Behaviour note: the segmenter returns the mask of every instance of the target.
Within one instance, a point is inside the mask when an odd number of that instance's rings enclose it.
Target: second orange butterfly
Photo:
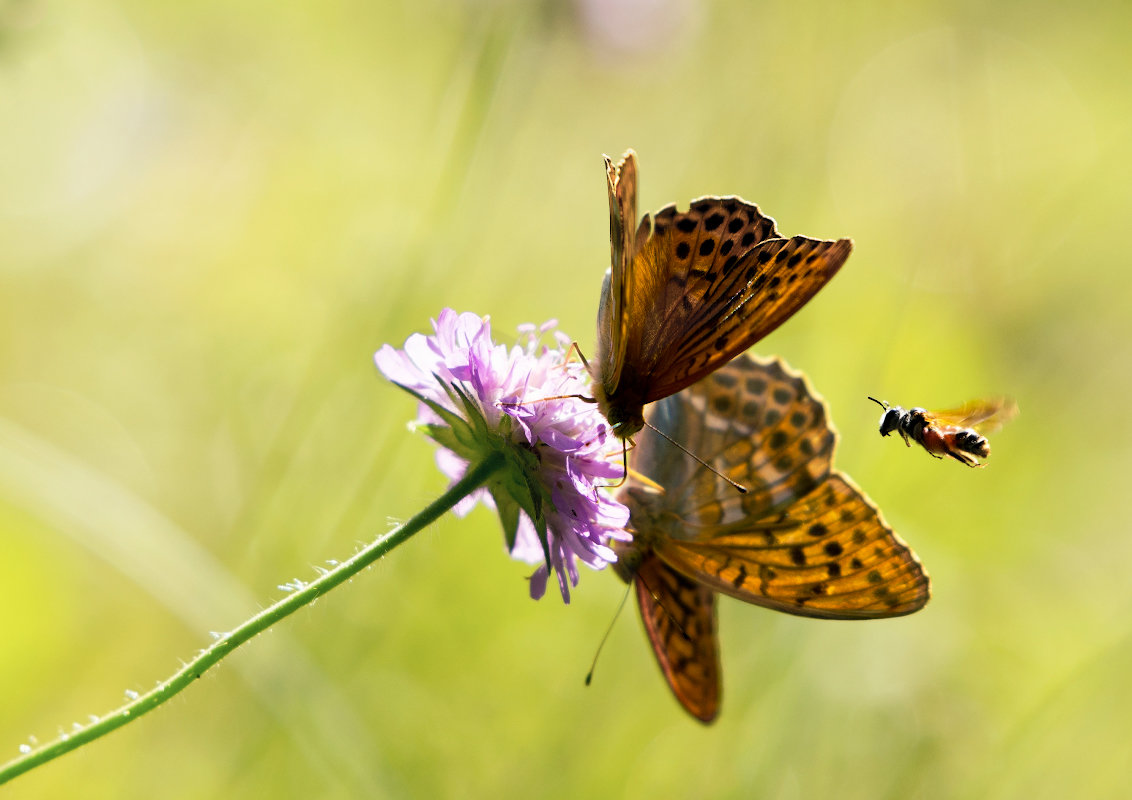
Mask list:
[[[714,473],[677,454],[650,429],[632,452],[632,472],[619,498],[629,507],[633,542],[614,545],[619,558],[614,570],[634,587],[647,636],[673,694],[690,714],[707,723],[719,713],[721,686],[714,595],[721,593],[778,611],[826,619],[872,619],[905,615],[920,609],[930,598],[929,580],[912,551],[885,522],[877,508],[848,477],[832,468],[836,437],[825,406],[803,377],[775,359],[760,360],[744,355],[693,386],[654,405],[649,422],[666,435],[680,439],[712,465]],[[719,473],[751,488],[745,496],[732,492]]]

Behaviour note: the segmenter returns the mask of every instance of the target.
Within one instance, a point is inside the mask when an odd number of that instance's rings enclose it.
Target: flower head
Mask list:
[[[577,559],[596,570],[617,559],[607,542],[611,539],[627,539],[628,509],[597,489],[605,482],[621,477],[620,444],[594,406],[573,396],[587,391],[587,373],[579,363],[566,363],[565,348],[570,339],[555,331],[556,348],[539,345],[540,336],[554,329],[554,323],[520,328],[526,342],[510,347],[492,342],[489,318],[444,309],[433,323],[435,335],[410,335],[402,351],[387,345],[375,354],[376,367],[389,379],[421,400],[418,423],[441,446],[437,454],[438,467],[455,482],[463,476],[469,465],[494,452],[503,454],[505,467],[453,510],[465,515],[478,500],[498,510],[511,556],[530,563],[543,562],[530,580],[531,597],[542,597],[551,568],[555,572],[564,601],[569,602],[569,585],[578,585]]]

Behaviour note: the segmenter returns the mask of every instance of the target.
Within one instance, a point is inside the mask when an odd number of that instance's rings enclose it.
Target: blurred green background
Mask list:
[[[507,559],[497,521],[486,511],[440,521],[353,582],[255,640],[161,711],[5,787],[5,797],[711,797],[1126,797],[1132,725],[1132,538],[1129,534],[1130,397],[1131,10],[1127,3],[682,3],[671,1],[318,3],[0,0],[0,761],[150,687],[211,639],[283,594],[277,586],[344,557],[441,492],[430,442],[405,430],[415,403],[375,374],[371,351],[422,329],[444,305],[491,315],[499,337],[553,316],[590,351],[600,281],[610,255],[602,153],[639,152],[643,211],[706,194],[739,193],[776,217],[783,233],[856,239],[848,266],[803,312],[755,348],[807,371],[843,434],[837,463],[867,490],[932,573],[935,597],[922,613],[892,621],[840,623],[791,618],[725,599],[720,605],[725,687],[721,719],[708,729],[689,719],[668,694],[632,608],[619,619],[588,689],[582,676],[624,590],[613,574],[584,573],[571,605],[527,599],[527,566]],[[1018,398],[1022,416],[995,438],[989,469],[970,471],[878,437],[871,393],[905,405],[944,406],[1003,391]]]

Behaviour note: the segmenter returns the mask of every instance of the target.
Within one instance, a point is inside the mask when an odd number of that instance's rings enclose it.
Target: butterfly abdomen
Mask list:
[[[612,546],[618,558],[613,564],[613,569],[620,579],[627,583],[631,583],[641,566],[645,553],[643,548],[637,542],[624,543],[615,541]]]

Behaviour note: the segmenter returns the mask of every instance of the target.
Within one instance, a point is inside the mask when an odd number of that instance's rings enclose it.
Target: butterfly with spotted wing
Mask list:
[[[620,558],[613,567],[624,580],[633,583],[646,633],[671,690],[688,712],[705,723],[715,720],[720,705],[720,670],[714,599],[717,592],[778,611],[824,619],[869,619],[907,615],[923,607],[930,597],[929,579],[914,554],[886,523],[878,510],[847,476],[831,468],[837,438],[824,404],[801,376],[776,359],[758,359],[744,355],[692,386],[653,405],[649,423],[668,436],[684,442],[722,475],[748,486],[745,496],[730,491],[725,479],[672,452],[651,430],[642,433],[632,454],[630,477],[618,496],[629,508],[633,542],[613,545]],[[643,474],[653,485],[634,477]]]
[[[725,364],[781,325],[833,277],[851,253],[851,239],[817,240],[800,236],[781,238],[774,220],[739,197],[704,197],[692,202],[688,211],[678,212],[673,204],[636,222],[637,164],[635,152],[628,150],[617,164],[605,156],[609,205],[612,262],[604,277],[599,308],[597,350],[591,369],[596,403],[618,437],[626,440],[644,427],[643,406],[682,390]]]

